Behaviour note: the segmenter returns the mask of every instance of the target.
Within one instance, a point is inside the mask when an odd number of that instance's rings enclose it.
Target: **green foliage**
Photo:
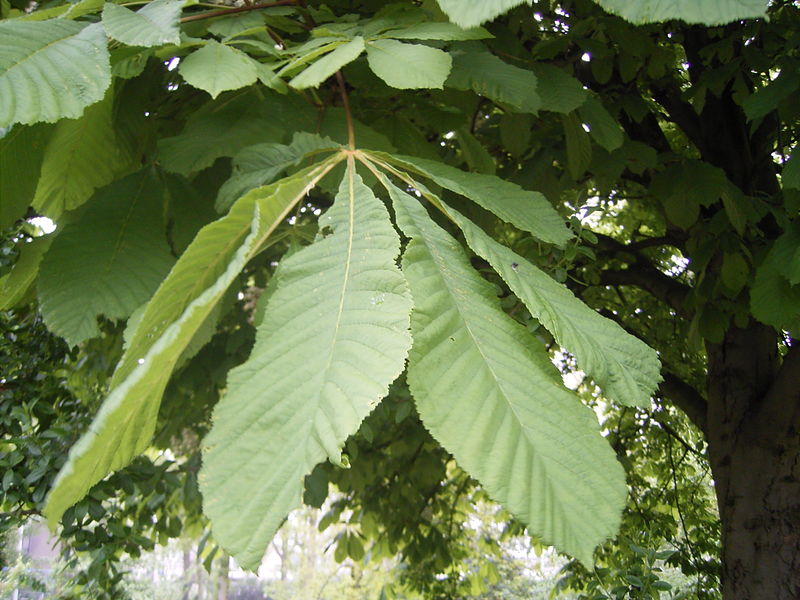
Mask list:
[[[180,73],[187,83],[210,94],[212,98],[216,98],[222,91],[235,90],[255,83],[258,77],[258,71],[255,63],[246,54],[231,46],[220,43],[214,40],[209,40],[203,47],[193,52],[182,61],[179,68]]]
[[[39,295],[44,319],[50,329],[73,345],[98,335],[97,317],[101,315],[110,319],[124,319],[149,298],[172,266],[173,260],[166,239],[161,233],[163,226],[161,217],[163,188],[155,172],[148,168],[118,181],[99,191],[85,209],[85,217],[67,225],[58,233],[42,261],[39,280]]]
[[[681,19],[689,23],[701,23],[709,25],[723,24],[734,20],[761,17],[765,16],[768,2],[764,0],[680,0],[676,1],[652,0],[638,0],[634,2],[627,2],[623,0],[597,0],[599,4],[608,10],[636,23],[662,21],[672,19]]]
[[[85,437],[70,451],[70,461],[53,486],[45,515],[55,523],[67,508],[82,497],[92,486],[109,472],[126,464],[149,445],[154,431],[161,397],[177,362],[249,258],[258,250],[305,191],[307,183],[303,177],[307,171],[295,177],[255,190],[241,198],[227,216],[204,228],[179,260],[148,303],[109,384],[109,395],[94,423],[95,431]]]
[[[655,385],[659,380],[660,363],[654,351],[639,340],[629,335],[616,323],[599,315],[573,296],[567,288],[559,284],[528,261],[493,239],[454,210],[448,208],[447,213],[463,231],[470,248],[489,262],[536,319],[549,330],[560,345],[571,350],[575,355],[579,366],[596,380],[608,397],[622,404],[647,406]]]
[[[520,112],[536,113],[541,105],[537,89],[537,78],[531,71],[508,64],[485,50],[457,51],[454,56],[453,68],[447,81],[449,87],[464,90],[472,90],[477,94],[485,96],[496,102],[509,104]]]
[[[335,464],[346,464],[339,449],[386,392],[390,383],[400,374],[411,342],[408,326],[411,303],[405,281],[394,263],[400,249],[398,237],[390,223],[388,212],[356,174],[351,158],[333,205],[320,219],[320,239],[314,244],[291,255],[280,264],[275,291],[269,297],[264,320],[259,326],[254,349],[248,361],[230,374],[226,398],[216,407],[212,430],[206,438],[201,487],[217,539],[247,568],[256,569],[271,539],[288,512],[297,506],[305,474],[326,457]],[[299,439],[287,453],[287,440]]]
[[[760,320],[777,328],[787,330],[794,334],[800,330],[800,275],[798,248],[800,241],[800,232],[796,223],[777,239],[757,270],[751,293],[751,303],[753,314]]]
[[[523,4],[531,4],[531,0],[491,0],[487,1],[477,0],[437,0],[440,7],[454,23],[463,27],[474,27],[492,19],[513,7]]]
[[[370,68],[389,86],[401,89],[424,88],[437,88],[441,89],[451,69],[452,61],[450,55],[435,48],[419,44],[410,44],[388,39],[371,41],[367,47],[367,58]]]
[[[444,188],[468,198],[487,210],[491,211],[506,222],[532,234],[540,240],[562,246],[571,238],[571,233],[563,226],[563,222],[545,198],[539,193],[525,190],[514,184],[497,178],[474,173],[466,173],[460,170],[438,162],[404,156],[390,156],[376,155],[401,167],[430,179]]]
[[[56,219],[64,212],[76,209],[90,199],[95,189],[102,187],[136,168],[130,152],[119,141],[112,126],[113,94],[107,94],[106,98],[88,108],[80,118],[60,121],[53,129],[42,158],[41,169],[35,194],[30,203],[39,213]],[[105,159],[98,163],[96,153],[101,154]]]
[[[331,52],[315,62],[290,81],[290,85],[297,89],[301,89],[318,86],[342,68],[357,58],[365,49],[364,39],[358,35],[352,40],[337,47]]]
[[[99,24],[86,25],[68,20],[48,20],[37,22],[0,22],[0,96],[6,99],[0,106],[0,129],[16,123],[31,124],[43,121],[54,122],[61,118],[78,118],[86,107],[100,100],[111,82],[110,66],[104,31]]]
[[[103,9],[102,18],[103,27],[109,37],[129,46],[153,47],[168,44],[180,45],[180,32],[178,23],[183,3],[182,0],[154,0],[135,12],[123,6],[111,3],[106,3]]]
[[[8,474],[4,512],[42,511],[63,538],[92,556],[82,584],[115,594],[119,558],[179,533],[183,518],[199,534],[198,451],[203,447],[202,490],[215,541],[253,570],[287,512],[304,502],[320,506],[332,487],[339,492],[323,524],[339,527],[334,553],[344,561],[399,556],[398,584],[382,592],[441,598],[477,596],[498,583],[499,539],[524,530],[572,555],[561,588],[590,597],[654,596],[690,581],[698,598],[712,598],[719,590],[718,534],[703,434],[708,432],[711,357],[736,333],[759,321],[774,328],[773,359],[795,356],[799,276],[798,259],[796,5],[773,2],[764,21],[765,2],[478,1],[280,3],[229,8],[162,0],[130,6],[88,0],[33,7],[4,3],[0,30],[0,226],[11,227],[0,258],[0,302],[10,327],[36,333],[26,355],[41,355],[47,390],[25,381],[23,402],[6,394]],[[495,538],[475,539],[468,516],[491,499],[500,501]],[[665,25],[633,26],[602,8],[638,21],[671,20]],[[57,228],[45,237],[34,225],[44,214]],[[40,318],[69,348],[44,333]],[[671,406],[684,409],[702,434]]]
[[[20,310],[15,312],[0,312],[0,371],[4,374],[0,390],[0,465],[3,475],[0,490],[0,535],[13,531],[42,511],[47,491],[66,459],[66,451],[89,423],[102,390],[99,383],[106,376],[108,347],[84,348],[81,367],[63,341],[50,334],[35,312]],[[97,486],[65,515],[59,538],[66,573],[54,581],[38,581],[42,590],[66,599],[97,598],[105,600],[124,598],[118,586],[122,575],[116,563],[124,555],[137,556],[156,541],[178,536],[184,526],[190,526],[198,517],[196,484],[181,477],[181,466],[169,461],[154,462],[141,456],[134,464]],[[24,570],[13,584],[24,582],[30,586]],[[189,519],[182,520],[188,509]]]
[[[0,190],[0,228],[6,229],[12,226],[16,220],[25,214],[34,194],[41,169],[42,159],[50,132],[48,125],[38,125],[31,127],[17,127],[0,138],[0,175]]]
[[[415,343],[409,358],[409,384],[423,422],[464,468],[482,482],[489,492],[545,539],[589,563],[592,547],[614,531],[621,498],[621,471],[599,436],[592,437],[595,419],[564,390],[545,353],[528,340],[525,330],[502,312],[491,287],[472,270],[458,243],[428,219],[422,208],[405,193],[387,184],[402,231],[412,239],[404,254],[403,268],[416,301],[411,330]],[[567,417],[557,432],[552,426],[558,415]],[[442,360],[443,354],[459,356],[456,361]],[[592,457],[592,467],[583,464],[584,457]]]

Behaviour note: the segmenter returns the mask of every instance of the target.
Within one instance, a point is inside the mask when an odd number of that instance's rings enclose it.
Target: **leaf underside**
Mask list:
[[[284,260],[279,268],[277,286],[270,299],[249,360],[229,374],[228,392],[215,409],[212,429],[204,442],[204,466],[199,478],[207,515],[211,518],[215,539],[247,569],[256,569],[270,541],[288,512],[300,504],[304,477],[325,457],[339,463],[341,446],[386,393],[389,385],[402,371],[411,340],[408,331],[411,303],[405,281],[395,263],[400,246],[386,209],[361,182],[351,161],[332,208],[320,219],[321,238]]]
[[[48,496],[44,514],[53,528],[67,508],[82,498],[94,484],[111,472],[126,465],[149,445],[154,429],[162,394],[176,363],[234,279],[268,236],[286,217],[287,213],[304,195],[308,188],[333,165],[327,164],[308,168],[274,184],[254,190],[237,201],[226,216],[203,228],[178,261],[145,308],[144,313],[110,382],[110,392],[87,433],[73,447]]]
[[[531,0],[437,0],[442,10],[452,22],[464,28],[475,27],[493,19],[514,7],[524,4],[531,5]]]
[[[486,490],[526,524],[532,532],[590,565],[593,548],[616,532],[626,495],[624,473],[612,450],[600,434],[594,413],[561,385],[560,376],[531,335],[502,311],[492,286],[474,272],[458,242],[436,225],[415,199],[386,182],[401,229],[412,239],[403,255],[403,271],[408,280],[415,303],[411,324],[414,346],[409,356],[408,379],[420,416],[431,433]]]
[[[741,19],[765,17],[768,0],[602,0],[594,0],[605,9],[635,23],[647,23],[679,19],[692,23],[700,23],[708,25],[718,25]]]
[[[415,157],[370,153],[375,157],[432,180],[442,187],[468,198],[508,223],[531,233],[540,240],[562,246],[573,236],[565,226],[563,220],[545,197],[540,193],[526,190],[512,183],[496,177],[482,174],[465,172],[439,162]]]
[[[558,283],[527,260],[496,241],[452,208],[447,207],[447,212],[463,232],[470,247],[479,255],[486,259],[528,309],[553,335],[558,343],[576,356],[579,367],[595,379],[607,397],[623,404],[650,407],[650,398],[660,380],[660,362],[654,350],[610,320],[600,315],[574,296],[568,288]]]

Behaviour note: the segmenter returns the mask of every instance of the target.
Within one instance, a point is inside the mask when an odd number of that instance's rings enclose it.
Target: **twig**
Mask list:
[[[672,451],[672,445],[670,441],[668,444],[668,453],[675,494],[675,504],[679,517],[684,535],[694,566],[698,573],[700,572],[699,565],[700,562],[689,536],[679,499],[679,491]]]
[[[239,7],[235,7],[202,13],[192,15],[181,18],[179,22],[184,23],[233,14],[277,6],[296,5],[298,0],[277,0],[269,3],[247,5]]]
[[[355,137],[354,126],[345,81],[341,71],[342,70],[336,71],[336,78],[339,86],[346,118],[348,135],[348,145],[351,150],[355,150]]]

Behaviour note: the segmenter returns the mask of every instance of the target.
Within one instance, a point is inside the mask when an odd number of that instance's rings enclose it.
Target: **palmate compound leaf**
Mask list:
[[[401,245],[385,207],[362,182],[351,159],[332,208],[320,218],[321,238],[283,261],[249,360],[229,374],[227,394],[215,408],[212,429],[204,441],[203,468],[199,478],[206,514],[211,520],[214,537],[244,568],[257,569],[268,544],[289,511],[300,505],[304,477],[325,458],[339,464],[342,445],[387,392],[389,385],[402,371],[411,340],[408,330],[411,301],[405,280],[395,263]]]
[[[764,17],[769,0],[595,0],[603,8],[634,23],[647,23],[679,19],[692,23],[698,23],[708,25],[721,25],[735,20]]]
[[[43,514],[53,529],[67,508],[82,498],[92,486],[109,473],[126,465],[150,444],[163,392],[176,363],[230,285],[245,265],[269,240],[269,236],[285,219],[289,212],[337,162],[332,158],[270,185],[252,191],[238,200],[227,215],[203,228],[180,258],[147,305],[110,382],[110,391],[89,430],[73,447],[49,494]]]
[[[512,183],[491,175],[465,172],[436,161],[406,156],[392,155],[375,152],[366,153],[370,159],[383,164],[395,165],[408,172],[420,175],[433,181],[444,188],[468,198],[505,221],[520,229],[529,232],[542,241],[562,246],[572,237],[563,220],[545,197],[540,193],[526,190]]]
[[[61,118],[78,118],[87,106],[102,99],[111,81],[111,72],[105,34],[100,24],[88,25],[66,20],[53,20],[37,22],[22,22],[14,20],[0,22],[0,129],[15,123],[55,122]]]
[[[185,0],[153,0],[135,12],[121,5],[110,3],[105,4],[102,14],[102,24],[108,36],[129,46],[152,47],[167,44],[180,45],[179,19]]]
[[[524,4],[530,5],[533,0],[437,0],[440,7],[452,22],[464,28],[475,27],[491,20],[514,7]]]
[[[161,214],[164,190],[158,177],[152,169],[146,168],[99,190],[87,206],[82,218],[66,225],[56,238],[42,261],[39,280],[40,310],[49,329],[73,345],[100,334],[96,319],[101,315],[111,319],[126,318],[153,294],[174,262],[164,232]]]
[[[411,327],[414,344],[409,356],[408,382],[423,424],[470,475],[476,478],[494,499],[500,502],[529,527],[530,531],[589,565],[594,547],[617,532],[626,493],[624,473],[609,445],[600,434],[595,414],[561,385],[561,378],[537,340],[501,310],[494,288],[474,271],[459,243],[432,221],[418,201],[383,179],[393,201],[400,229],[411,238],[403,257],[403,271],[408,280],[414,300]]]
[[[486,259],[528,309],[553,335],[558,344],[575,355],[579,367],[595,379],[607,397],[627,405],[650,407],[650,397],[660,380],[660,363],[656,353],[639,339],[629,334],[614,322],[600,315],[574,296],[568,288],[558,283],[521,256],[494,240],[481,229],[462,215],[439,200],[448,215],[464,233],[468,244],[478,255]]]

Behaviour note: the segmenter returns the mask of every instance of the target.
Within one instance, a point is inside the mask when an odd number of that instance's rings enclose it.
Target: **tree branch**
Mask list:
[[[678,247],[676,242],[682,242],[689,237],[685,235],[680,239],[673,235],[665,235],[667,236],[651,237],[645,238],[638,241],[627,244],[626,247],[629,251],[637,252],[640,250],[651,247],[666,246],[674,246]]]
[[[672,373],[668,372],[663,373],[664,378],[657,391],[660,396],[669,401],[678,408],[683,411],[693,424],[706,434],[706,422],[707,404],[705,398],[693,387]]]
[[[706,428],[707,420],[707,402],[704,396],[695,388],[673,373],[664,369],[662,360],[662,371],[663,379],[656,390],[656,394],[663,399],[670,401],[673,405],[685,413],[692,423],[707,436]],[[621,318],[610,311],[601,309],[597,311],[603,316],[615,322],[630,334],[646,342],[642,337],[628,327]]]
[[[657,414],[652,414],[652,421],[657,424],[659,428],[663,429],[668,435],[678,441],[687,451],[704,460],[707,460],[707,456],[703,453],[699,451],[691,445],[667,423],[659,418]]]
[[[597,246],[600,250],[613,255],[629,263],[628,269],[611,269],[601,272],[600,281],[602,285],[632,285],[643,289],[675,310],[681,317],[691,317],[690,311],[686,306],[686,299],[690,291],[690,287],[665,274],[652,265],[650,261],[638,251],[646,245],[642,242],[626,245],[609,236],[601,234],[595,234],[598,240]],[[662,238],[654,238],[665,244],[674,238],[670,236]]]
[[[622,285],[630,285],[635,286],[649,293],[675,310],[678,315],[687,318],[691,316],[690,311],[686,305],[686,299],[690,291],[689,287],[662,273],[653,267],[648,265],[634,264],[630,268],[619,270],[606,270],[601,272],[600,279],[600,284],[613,286]]]
[[[250,4],[243,6],[224,9],[195,14],[180,18],[180,22],[184,23],[212,18],[245,12],[260,9],[278,6],[296,5],[298,0],[277,0],[277,1],[260,4]]]
[[[336,77],[338,84],[345,113],[348,136],[348,145],[351,151],[356,149],[354,125],[345,81],[341,70],[336,71]]]

